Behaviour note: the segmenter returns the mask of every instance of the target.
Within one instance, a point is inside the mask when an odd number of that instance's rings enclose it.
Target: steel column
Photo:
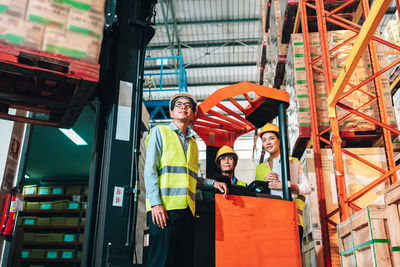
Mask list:
[[[326,210],[324,186],[323,179],[319,136],[318,129],[318,120],[316,110],[316,99],[313,78],[311,59],[311,53],[309,45],[309,37],[306,5],[305,0],[300,0],[299,5],[301,17],[301,24],[303,33],[306,65],[307,81],[309,93],[311,120],[312,128],[311,126],[312,135],[316,175],[317,180],[320,215],[322,238],[325,266],[332,266],[330,252],[330,247],[327,222],[326,217]]]
[[[377,76],[374,80],[376,94],[380,119],[382,123],[388,125],[388,121],[386,108],[382,83],[381,77]],[[393,148],[391,138],[391,134],[389,130],[382,127],[384,144],[385,148],[386,158],[388,170],[393,169],[396,165],[394,158]],[[372,70],[372,75],[375,75],[375,73],[379,72],[379,65],[376,45],[374,41],[370,41],[368,47]],[[364,14],[365,18],[369,16],[369,3],[365,0],[361,1]],[[393,173],[391,177],[391,182],[393,183],[397,181],[397,174]]]

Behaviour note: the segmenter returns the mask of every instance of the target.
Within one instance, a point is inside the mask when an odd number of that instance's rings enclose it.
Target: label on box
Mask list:
[[[113,206],[122,207],[123,198],[124,192],[124,187],[114,187],[113,204],[112,204]]]
[[[73,252],[71,251],[63,251],[62,254],[62,259],[72,259],[73,255]]]
[[[79,203],[74,202],[70,202],[68,206],[69,209],[78,209],[79,207]]]
[[[31,195],[35,194],[35,188],[25,188],[25,195]]]
[[[74,235],[72,234],[65,234],[64,237],[64,242],[73,242],[74,240]]]
[[[24,259],[29,258],[29,251],[22,251],[21,255],[21,259],[22,258]]]
[[[48,251],[46,257],[49,259],[57,259],[57,251]]]
[[[44,210],[51,209],[51,203],[42,203],[41,205],[41,209]]]
[[[34,225],[35,224],[35,220],[30,218],[28,219],[24,219],[24,224],[27,225]]]
[[[49,188],[39,188],[39,193],[37,194],[42,195],[48,195],[49,193]]]
[[[62,194],[62,188],[53,188],[53,194]]]

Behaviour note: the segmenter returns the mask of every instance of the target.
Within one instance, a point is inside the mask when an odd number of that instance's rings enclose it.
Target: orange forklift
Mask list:
[[[282,168],[283,199],[278,197],[263,193],[251,184],[246,188],[229,184],[231,194],[226,198],[218,193],[209,197],[205,194],[200,196],[196,202],[197,212],[195,228],[195,266],[301,266],[301,259],[296,207],[291,198],[288,182],[290,178],[286,120],[286,109],[289,105],[289,97],[287,92],[280,90],[246,82],[225,87],[216,91],[200,104],[193,124],[196,132],[206,144],[206,177],[212,177],[219,172],[213,160],[219,148],[226,144],[232,148],[237,137],[261,127],[278,116],[280,135],[280,145]],[[238,103],[237,98],[245,99],[248,106]],[[237,111],[228,106],[235,107]]]

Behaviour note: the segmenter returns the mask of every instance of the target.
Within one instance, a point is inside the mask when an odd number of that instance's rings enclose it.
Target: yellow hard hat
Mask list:
[[[226,145],[225,145],[219,149],[216,155],[215,162],[218,167],[219,163],[219,158],[224,155],[229,154],[231,154],[235,159],[237,163],[238,157],[238,156],[234,150],[230,147]]]
[[[279,134],[279,127],[276,125],[272,123],[268,123],[264,125],[258,135],[259,135],[260,139],[264,133],[267,132],[274,132],[278,134]]]

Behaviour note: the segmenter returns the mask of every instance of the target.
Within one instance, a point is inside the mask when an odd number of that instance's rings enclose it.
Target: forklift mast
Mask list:
[[[140,129],[143,86],[143,72],[146,47],[154,35],[154,29],[149,25],[153,16],[156,0],[138,0],[130,1],[108,0],[106,4],[106,20],[100,58],[100,75],[97,93],[96,125],[89,184],[88,200],[90,204],[87,210],[81,266],[134,266],[132,263],[135,256],[135,228],[138,193],[138,167],[140,140]]]

